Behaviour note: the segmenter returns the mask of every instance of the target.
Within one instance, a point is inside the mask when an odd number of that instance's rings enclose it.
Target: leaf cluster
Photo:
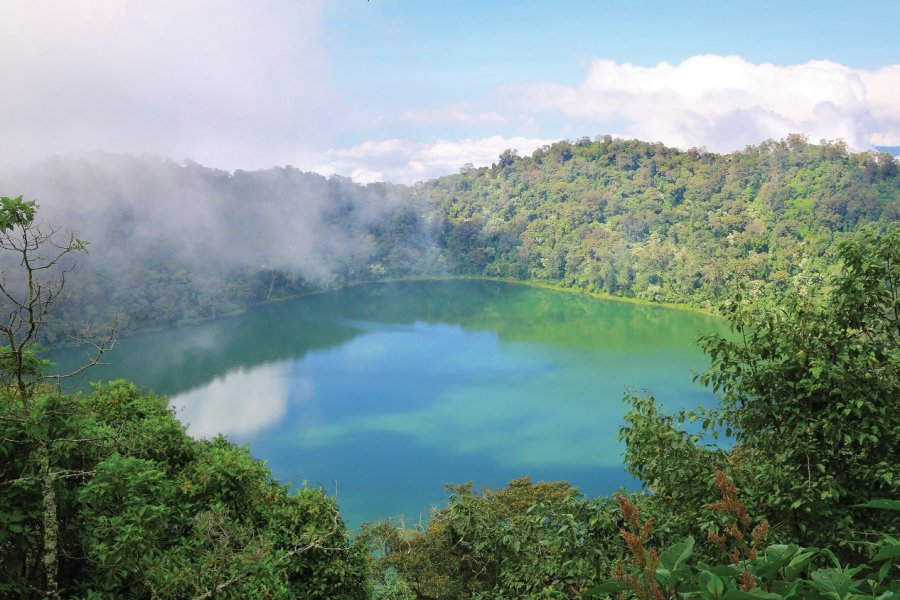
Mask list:
[[[247,597],[296,598],[367,597],[366,559],[350,540],[334,501],[321,490],[302,487],[295,492],[273,480],[267,467],[221,437],[208,440],[192,440],[171,411],[165,398],[141,392],[123,380],[95,386],[90,394],[65,396],[55,393],[35,395],[27,421],[0,419],[0,580],[0,596],[37,597],[42,588],[42,503],[35,477],[37,473],[32,445],[38,440],[49,440],[60,530],[59,588],[66,597],[177,598]]]
[[[447,506],[434,510],[425,528],[407,529],[393,521],[365,525],[359,537],[374,551],[373,572],[376,583],[376,598],[389,598],[400,585],[416,598],[438,599],[535,597],[546,598],[576,598],[607,570],[617,556],[615,506],[608,500],[588,500],[566,483],[532,483],[528,477],[510,482],[506,488],[484,490],[477,494],[470,485],[450,486],[451,496]]]

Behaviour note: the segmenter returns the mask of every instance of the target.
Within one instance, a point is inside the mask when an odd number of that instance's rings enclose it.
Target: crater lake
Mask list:
[[[692,381],[692,375],[708,364],[695,342],[700,333],[727,331],[724,322],[696,313],[494,281],[449,280],[367,284],[256,307],[242,314],[123,339],[86,377],[91,380],[124,378],[168,396],[180,419],[197,438],[223,434],[265,461],[281,482],[322,487],[337,495],[342,514],[351,527],[376,518],[404,516],[409,524],[427,516],[429,507],[446,499],[444,484],[472,481],[476,488],[501,486],[526,474],[537,480],[566,480],[591,496],[639,486],[624,470],[617,434],[625,409],[622,399],[626,389],[650,390],[668,411],[710,404],[713,395]],[[49,353],[60,373],[84,360],[82,351],[71,349]]]

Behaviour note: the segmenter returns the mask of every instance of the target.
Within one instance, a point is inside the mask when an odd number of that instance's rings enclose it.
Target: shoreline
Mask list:
[[[177,329],[181,327],[237,316],[260,307],[339,291],[343,289],[368,285],[415,282],[464,281],[483,281],[516,285],[565,293],[606,301],[612,301],[644,306],[675,310],[697,314],[716,319],[724,319],[713,311],[686,304],[670,303],[618,296],[600,292],[593,292],[578,288],[566,286],[549,281],[531,280],[520,280],[512,278],[465,275],[453,275],[439,276],[435,275],[391,278],[348,282],[340,285],[277,298],[264,302],[250,304],[238,309],[208,317],[180,320],[170,325],[142,328],[120,334],[116,339],[125,339],[144,334]],[[44,352],[49,353],[79,346],[65,344],[46,348]]]

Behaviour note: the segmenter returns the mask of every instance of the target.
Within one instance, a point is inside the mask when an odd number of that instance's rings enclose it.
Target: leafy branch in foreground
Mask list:
[[[626,524],[620,533],[630,552],[629,560],[615,564],[613,577],[587,591],[587,597],[603,597],[614,594],[621,600],[632,598],[643,600],[675,600],[693,598],[701,600],[886,600],[900,595],[900,573],[897,562],[900,557],[900,541],[887,535],[874,545],[874,551],[868,562],[852,567],[843,566],[834,554],[826,549],[804,548],[794,544],[774,544],[763,547],[769,525],[765,520],[748,532],[751,519],[733,484],[722,471],[717,471],[714,479],[723,497],[708,506],[719,513],[731,524],[722,532],[708,530],[708,538],[719,548],[721,561],[713,564],[693,560],[695,540],[689,537],[661,551],[647,544],[652,531],[652,520],[640,521],[640,511],[627,497],[616,495],[621,515]],[[876,501],[875,505],[894,510],[900,509],[896,504],[883,505]]]
[[[743,490],[749,505],[767,518],[777,539],[830,548],[846,560],[863,560],[869,544],[900,523],[896,514],[878,514],[856,506],[871,499],[900,497],[896,457],[900,455],[900,229],[880,238],[867,231],[840,248],[841,269],[825,282],[797,280],[793,290],[774,301],[751,302],[740,294],[724,310],[732,323],[733,335],[701,337],[701,346],[710,357],[712,366],[697,379],[721,393],[719,406],[671,416],[661,413],[652,397],[626,396],[632,406],[620,435],[627,442],[626,463],[630,471],[654,492],[653,500],[670,529],[662,533],[682,535],[710,521],[707,512],[695,509],[712,490],[704,474],[723,468]],[[731,436],[731,449],[703,444],[702,433]],[[700,422],[700,432],[688,433],[677,426],[689,420]]]
[[[821,544],[843,539],[849,552],[860,550],[849,542],[879,532],[881,523],[868,512],[853,507],[860,502],[879,497],[897,497],[900,493],[896,459],[900,454],[900,229],[879,238],[867,231],[840,247],[841,270],[824,285],[805,284],[775,304],[749,305],[740,296],[726,309],[737,338],[705,337],[700,343],[712,360],[711,368],[700,377],[701,382],[723,392],[720,406],[711,419],[733,432],[738,446],[747,451],[759,486],[766,485],[767,494],[754,499],[766,505],[766,513],[795,539]]]
[[[5,402],[2,420],[16,424],[28,435],[19,442],[19,450],[32,454],[35,461],[16,478],[40,489],[43,519],[40,549],[41,579],[30,586],[53,598],[58,596],[59,556],[58,494],[61,480],[73,475],[54,464],[54,449],[61,441],[49,427],[46,409],[65,412],[70,408],[63,402],[45,402],[44,396],[58,396],[58,386],[47,385],[51,376],[58,382],[62,375],[50,376],[45,373],[46,361],[39,358],[40,347],[38,343],[42,328],[65,294],[66,276],[76,267],[71,255],[87,252],[87,243],[70,233],[63,243],[57,243],[55,229],[43,229],[35,222],[37,202],[0,196],[0,340],[0,389]],[[115,341],[115,328],[93,346],[97,350],[76,373],[96,364]]]

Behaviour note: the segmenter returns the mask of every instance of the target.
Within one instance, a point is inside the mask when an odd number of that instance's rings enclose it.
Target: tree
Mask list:
[[[20,197],[0,197],[0,248],[3,252],[0,274],[0,309],[4,318],[0,322],[0,383],[6,405],[3,419],[17,422],[28,435],[19,441],[23,449],[33,454],[35,471],[23,473],[20,478],[40,485],[43,510],[41,565],[43,569],[43,591],[49,598],[58,596],[57,578],[58,556],[57,481],[71,474],[53,469],[51,456],[54,439],[45,414],[35,408],[40,403],[43,409],[52,405],[43,403],[41,397],[58,393],[59,375],[45,374],[45,362],[39,357],[41,331],[49,316],[64,297],[66,275],[75,267],[73,255],[87,251],[87,243],[70,233],[63,243],[57,243],[55,229],[42,229],[35,221],[37,206],[35,201],[25,201]],[[110,333],[94,345],[96,353],[70,377],[97,363],[114,342],[114,327]],[[53,410],[65,410],[64,406],[53,404]]]
[[[733,431],[739,444],[748,450],[772,490],[759,499],[778,520],[794,529],[794,538],[818,545],[834,539],[853,540],[878,531],[887,524],[873,519],[876,515],[852,507],[869,499],[900,496],[900,479],[896,475],[896,457],[900,455],[900,230],[879,238],[870,232],[863,232],[856,241],[842,244],[838,251],[842,266],[826,286],[804,285],[776,304],[751,307],[740,298],[728,310],[739,339],[706,337],[701,344],[712,359],[712,368],[701,379],[724,392],[717,420]]]
[[[65,394],[59,382],[97,363],[114,341],[113,331],[93,344],[94,351],[82,367],[66,375],[50,374],[39,354],[40,331],[65,295],[66,276],[74,269],[74,254],[85,252],[87,243],[70,234],[59,244],[52,229],[44,230],[35,223],[36,202],[4,197],[0,201],[0,300],[0,334],[7,345],[0,349],[0,545],[0,597],[233,598],[367,598],[366,560],[350,540],[334,500],[318,489],[302,488],[293,492],[273,479],[265,465],[223,438],[192,440],[165,399],[120,380],[95,386],[91,394]]]
[[[448,600],[476,598],[580,598],[587,587],[608,570],[614,558],[620,558],[616,543],[615,508],[609,499],[588,500],[575,488],[564,482],[533,482],[526,477],[511,481],[506,488],[475,491],[470,484],[448,486],[450,501],[446,506],[433,511],[426,527],[410,530],[391,522],[364,525],[359,539],[374,551],[372,569],[377,598],[414,598]]]
[[[690,516],[699,499],[710,492],[702,473],[726,468],[745,491],[745,495],[773,525],[774,533],[798,543],[829,547],[848,558],[860,558],[867,544],[898,524],[897,514],[886,516],[857,506],[869,500],[900,497],[900,480],[896,473],[896,457],[900,455],[900,230],[879,237],[868,231],[839,247],[840,269],[824,283],[805,277],[794,282],[794,288],[774,300],[750,302],[740,293],[724,309],[732,324],[733,336],[704,336],[700,344],[711,359],[711,368],[698,379],[722,394],[719,408],[681,415],[689,419],[700,418],[704,430],[733,436],[736,445],[728,452],[700,446],[696,437],[675,429],[673,419],[659,416],[651,400],[631,398],[634,408],[622,433],[629,446],[626,460],[631,471],[653,487],[655,494],[671,499],[670,513]],[[657,452],[662,439],[667,452]]]
[[[38,394],[31,408],[44,415],[55,440],[49,445],[53,470],[67,475],[57,478],[59,541],[58,596],[84,598],[368,598],[365,556],[351,541],[338,512],[336,501],[322,490],[304,487],[294,490],[277,482],[263,463],[222,437],[194,441],[176,418],[166,399],[121,380],[95,385],[89,394]],[[18,422],[0,421],[0,552],[0,598],[46,598],[40,564],[42,498],[16,474],[34,467],[34,457],[19,450],[31,437]]]
[[[518,150],[514,149],[505,149],[499,156],[497,165],[500,169],[504,169],[512,165],[521,158],[518,153]]]

